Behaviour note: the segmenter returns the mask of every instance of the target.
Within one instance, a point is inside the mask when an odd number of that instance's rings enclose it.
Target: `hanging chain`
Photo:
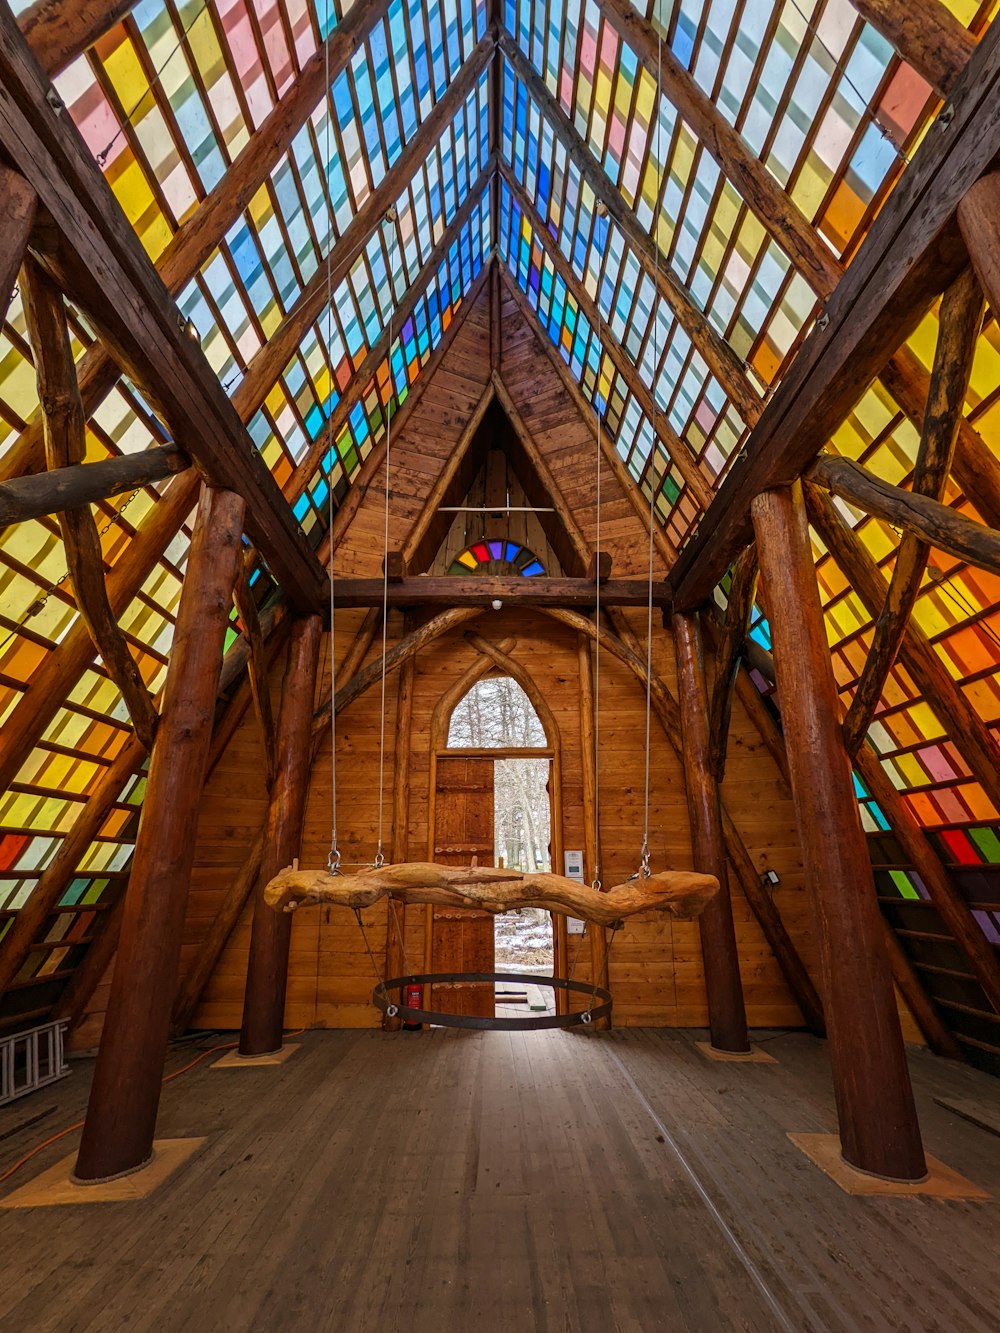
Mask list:
[[[617,921],[610,927],[610,934],[607,939],[603,957],[600,966],[592,977],[592,984],[590,1006],[581,1014],[581,1021],[588,1026],[592,1021],[592,1012],[597,996],[600,980],[605,974],[611,949],[615,936],[622,923]]]
[[[650,801],[651,700],[652,661],[654,528],[656,505],[656,479],[654,466],[655,446],[651,446],[649,474],[650,480],[648,542],[648,577],[646,651],[646,687],[643,830],[639,875],[643,880],[650,877],[649,813]],[[659,215],[654,220],[653,374],[652,393],[654,408],[656,404],[657,381],[659,374],[659,266],[660,262],[659,221]],[[662,182],[661,130],[662,74],[662,32],[658,22],[657,29],[656,153],[658,180],[656,199],[660,199]]]
[[[331,800],[330,817],[331,829],[327,868],[330,874],[339,875],[341,861],[337,829],[336,700],[336,651],[333,523],[335,514],[332,478],[334,441],[332,432],[333,410],[332,406],[333,380],[331,372],[330,391],[327,402],[327,446],[326,460],[328,492],[328,550],[330,641],[330,778]],[[325,1],[325,50],[326,108],[325,141],[327,186],[332,158],[331,139],[332,108],[330,104],[330,0]],[[332,203],[327,199],[328,217],[326,244],[327,357],[330,362],[333,338],[332,327],[332,273],[333,217]]]
[[[382,649],[378,798],[378,833],[376,854],[373,864],[377,870],[385,864],[383,844],[385,729],[386,665],[388,613],[388,556],[390,501],[390,479],[393,383],[393,357],[392,334],[396,297],[396,274],[397,212],[394,206],[387,210],[384,221],[391,227],[391,239],[389,265],[390,310],[389,314],[387,346],[388,376],[386,411],[386,440],[384,490],[383,586]]]
[[[363,920],[360,908],[354,906],[353,911],[360,929],[364,944],[373,968],[376,979],[380,987],[384,988],[384,980],[371,947]]]

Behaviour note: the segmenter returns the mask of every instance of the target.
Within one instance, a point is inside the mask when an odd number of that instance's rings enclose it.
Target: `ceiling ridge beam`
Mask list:
[[[360,0],[305,65],[286,96],[280,100],[250,138],[219,181],[174,234],[155,263],[156,270],[172,297],[177,297],[217,247],[263,185],[322,98],[327,66],[327,46],[331,80],[337,79],[374,27],[387,14],[391,0]],[[120,370],[107,347],[100,340],[88,348],[77,364],[81,394],[88,417],[94,413],[120,377]],[[1,467],[3,479],[43,468],[40,417],[30,421]]]
[[[639,260],[645,276],[654,282],[659,295],[667,304],[747,424],[754,425],[764,407],[762,397],[751,381],[746,366],[726,340],[714,330],[704,312],[697,307],[689,291],[683,287],[661,255],[657,255],[657,242],[640,224],[633,210],[590,149],[572,121],[545,82],[536,72],[509,34],[505,32],[500,37],[500,50],[510,62],[516,76],[525,86],[543,116],[552,124],[568,155],[596,196],[606,207],[610,216]]]
[[[700,465],[687,445],[670,426],[665,414],[656,404],[652,393],[642,380],[634,363],[610,328],[608,320],[602,315],[598,321],[598,312],[594,302],[586,292],[572,265],[565,257],[521,185],[505,163],[500,162],[498,168],[519,206],[531,225],[537,241],[596,333],[599,322],[603,349],[638,402],[660,442],[682,476],[693,498],[702,510],[707,510],[713,495],[711,483],[706,479]]]
[[[597,437],[596,409],[586,402],[580,387],[554,345],[541,328],[537,314],[505,264],[501,273],[501,280],[557,374],[567,394],[574,404],[580,418],[596,441]],[[630,475],[614,444],[614,433],[606,426],[602,429],[600,442],[604,459],[646,532],[650,523],[649,505],[640,488]],[[660,524],[653,523],[654,546],[668,570],[677,557],[677,551]]]

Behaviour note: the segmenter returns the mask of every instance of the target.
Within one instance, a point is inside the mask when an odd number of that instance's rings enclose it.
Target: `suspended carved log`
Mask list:
[[[940,502],[949,473],[983,314],[983,296],[974,272],[970,267],[951,285],[942,302],[938,337],[930,391],[912,482],[912,494]],[[907,529],[902,536],[884,605],[879,615],[860,680],[844,722],[844,738],[849,755],[854,756],[867,733],[917,598],[929,554],[930,544]],[[995,535],[1000,552],[1000,533]]]
[[[172,443],[92,463],[82,463],[16,478],[0,485],[0,527],[92,503],[160,481],[189,468],[190,460],[175,444]]]
[[[234,602],[249,645],[248,674],[255,710],[261,730],[264,753],[266,786],[271,789],[277,769],[277,741],[267,673],[267,660],[259,615],[249,584],[246,555],[245,553],[238,572],[234,590]]]
[[[34,352],[39,393],[43,412],[46,459],[51,470],[82,463],[86,452],[85,418],[76,378],[62,295],[30,257],[22,268],[25,312]],[[81,615],[112,679],[120,690],[140,741],[150,751],[157,726],[157,712],[110,605],[105,581],[103,553],[96,523],[88,505],[60,512],[59,521],[76,602]]]
[[[810,481],[867,513],[905,531],[967,563],[994,572],[1000,569],[1000,532],[968,518],[936,500],[893,485],[879,478],[850,459],[825,456],[817,461],[807,474]]]
[[[716,667],[710,708],[709,743],[709,767],[716,781],[721,783],[724,778],[733,693],[753,608],[758,574],[758,564],[755,546],[751,545],[738,558],[733,572],[725,621],[716,655]]]
[[[600,892],[562,876],[486,867],[456,867],[425,863],[403,863],[336,877],[326,872],[289,869],[272,879],[264,891],[265,901],[276,911],[290,912],[306,904],[336,905],[356,909],[367,908],[387,897],[406,904],[425,903],[499,913],[534,906],[607,926],[642,912],[667,910],[682,920],[695,919],[718,891],[718,881],[713,876],[681,871],[666,871]]]

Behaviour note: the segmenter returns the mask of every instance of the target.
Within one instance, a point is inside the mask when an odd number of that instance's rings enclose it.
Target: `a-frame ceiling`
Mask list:
[[[319,0],[145,0],[137,5],[80,5],[98,42],[83,54],[54,45],[13,5],[93,156],[172,295],[313,548],[322,551],[329,518],[384,443],[386,416],[404,412],[443,353],[463,308],[485,288],[493,256],[580,404],[599,416],[621,467],[655,504],[666,552],[682,550],[905,166],[927,134],[946,92],[997,8],[994,0],[939,4],[934,50],[913,50],[871,0],[695,4],[666,0],[516,0],[438,3]],[[56,522],[43,518],[7,530],[0,550],[3,712],[0,912],[23,904],[76,825],[84,868],[69,894],[97,897],[126,864],[143,780],[127,714],[78,621]],[[870,737],[892,780],[953,863],[979,866],[1000,863],[996,797],[953,738],[952,723],[903,664],[895,668]],[[187,550],[191,482],[180,478],[108,500],[97,508],[113,603],[148,687],[162,685]],[[938,554],[916,604],[915,620],[988,746],[1000,712],[997,578]],[[834,434],[830,446],[898,485],[911,476],[937,317],[932,311]],[[118,371],[84,316],[72,318],[92,459],[137,452],[167,437],[147,398]],[[16,294],[4,325],[0,369],[0,466],[5,480],[42,467],[37,393],[21,300]],[[849,699],[869,641],[873,611],[818,543],[819,567],[840,686]],[[988,313],[972,372],[965,427],[1000,454],[1000,332]],[[898,540],[890,526],[842,506],[861,559],[890,569]],[[97,835],[82,836],[77,818],[99,785],[121,787]],[[996,522],[990,476],[969,502],[955,469],[946,501]],[[275,589],[261,564],[251,578],[261,606]],[[999,940],[996,917],[981,912],[982,929]],[[753,635],[766,644],[767,622],[759,615]]]

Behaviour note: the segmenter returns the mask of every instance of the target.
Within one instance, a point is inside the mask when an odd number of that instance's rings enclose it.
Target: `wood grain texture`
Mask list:
[[[942,99],[946,97],[967,64],[975,47],[975,38],[940,0],[852,0],[855,9],[890,42],[902,59],[915,69]]]

